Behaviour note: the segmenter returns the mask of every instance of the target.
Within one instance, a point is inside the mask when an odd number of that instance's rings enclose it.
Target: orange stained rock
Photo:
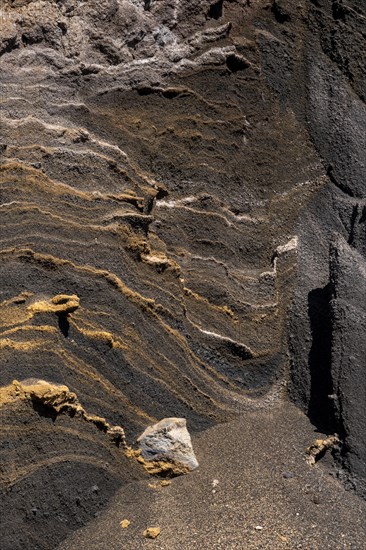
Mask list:
[[[335,434],[334,436],[330,436],[324,439],[318,439],[306,449],[307,459],[308,464],[313,465],[317,462],[317,460],[323,456],[327,450],[336,448],[340,442],[339,437]]]

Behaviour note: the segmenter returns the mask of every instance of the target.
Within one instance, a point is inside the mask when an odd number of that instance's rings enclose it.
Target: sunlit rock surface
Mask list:
[[[155,463],[167,463],[172,465],[171,469],[174,474],[186,473],[195,469],[198,467],[198,462],[195,456],[190,435],[187,429],[186,419],[182,418],[166,418],[149,427],[138,437],[137,442],[141,451],[141,455],[145,461]]]
[[[332,434],[343,424],[334,408],[332,377],[332,348],[330,308],[329,247],[335,230],[365,259],[365,69],[362,30],[365,18],[363,1],[349,0],[347,6],[329,0],[275,1],[150,0],[32,1],[2,1],[0,35],[1,269],[1,386],[30,377],[68,386],[89,411],[124,429],[128,440],[162,417],[186,417],[193,432],[229,419],[246,410],[269,405],[282,395],[290,372],[291,397],[306,410],[314,423]],[[77,451],[55,465],[24,474],[20,464],[37,461],[48,444],[36,422],[58,431],[59,423],[31,412],[34,431],[25,431],[24,439],[32,445],[35,429],[41,439],[33,453],[12,449],[26,413],[23,405],[3,404],[10,423],[3,433],[3,461],[8,464],[18,457],[11,476],[19,495],[29,494],[28,483],[36,487],[65,468],[75,471],[75,481],[85,474],[87,459]],[[8,491],[1,503],[14,506],[21,518],[28,517],[21,498]],[[44,548],[30,514],[28,539],[31,548]],[[61,539],[77,524],[58,530],[62,517],[54,513],[53,521]],[[14,524],[11,549],[23,547]],[[348,456],[364,451],[349,438]],[[95,510],[87,506],[80,522],[85,522]],[[10,479],[5,467],[2,483],[7,488]],[[64,437],[53,448],[57,455],[63,447]],[[352,399],[359,400],[356,386],[352,386]],[[360,358],[357,372],[365,372]],[[90,445],[99,445],[93,434]]]

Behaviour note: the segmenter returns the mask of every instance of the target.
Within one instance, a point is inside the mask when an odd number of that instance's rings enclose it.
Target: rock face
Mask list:
[[[200,430],[276,399],[289,374],[290,397],[329,435],[342,427],[347,449],[345,465],[365,478],[363,442],[359,447],[359,425],[349,406],[339,407],[327,396],[337,392],[363,416],[362,393],[353,382],[343,390],[341,373],[347,352],[338,353],[337,335],[348,332],[335,313],[349,298],[342,282],[342,303],[335,298],[334,253],[329,267],[329,248],[336,232],[359,257],[366,257],[365,218],[365,74],[363,28],[366,14],[363,0],[347,0],[347,5],[331,0],[252,0],[248,2],[222,0],[105,0],[101,1],[4,0],[0,10],[0,156],[1,213],[0,256],[1,299],[0,304],[0,385],[31,377],[64,385],[78,396],[86,410],[125,430],[127,439],[135,438],[145,425],[169,416],[186,417],[192,430]],[[23,487],[42,487],[74,464],[62,451],[69,415],[62,414],[41,433],[30,455],[37,464],[48,441],[47,430],[54,428],[54,451],[65,457],[59,464],[46,462],[44,470],[22,469],[23,453],[15,434],[30,413],[35,427],[49,421],[21,402],[15,415],[4,405],[15,428],[4,432],[4,497],[0,505],[21,515]],[[28,538],[31,549],[39,548],[36,519],[30,516]],[[66,535],[56,515],[49,528],[55,543]],[[83,454],[73,482],[89,470],[89,458]],[[13,530],[6,550],[26,545]],[[86,522],[96,511],[86,504],[80,522]],[[53,492],[54,508],[68,506],[67,492],[59,502]],[[362,360],[349,349],[357,364],[352,372],[363,373]],[[87,434],[92,448],[102,443],[93,431]],[[11,465],[13,444],[20,456],[14,470]],[[75,450],[84,445],[71,435]],[[18,491],[7,491],[10,482]],[[347,345],[354,346],[349,333]]]
[[[194,453],[190,436],[186,424],[186,420],[182,418],[167,418],[147,428],[139,437],[137,441],[141,449],[141,454],[145,461],[150,462],[164,462],[171,463],[173,473],[183,473],[186,471],[192,471],[198,467],[198,462]]]
[[[77,396],[66,387],[34,379],[21,381],[0,389],[1,430],[0,435],[1,463],[0,477],[1,489],[1,548],[18,550],[36,548],[48,549],[55,548],[57,542],[65,538],[84,524],[107,504],[118,487],[135,480],[145,479],[140,465],[125,456],[121,431],[117,440],[112,428],[103,418],[87,414],[78,401]]]
[[[344,431],[343,422],[347,424],[347,440],[352,441],[352,446],[345,444],[346,464],[357,463],[358,480],[352,482],[363,493],[366,474],[366,454],[359,424],[365,424],[364,392],[360,377],[365,376],[365,362],[358,356],[357,347],[361,350],[364,342],[362,303],[361,299],[353,322],[359,314],[359,345],[348,337],[342,353],[339,338],[351,329],[351,297],[354,281],[348,273],[342,285],[342,307],[336,298],[336,286],[340,283],[334,258],[333,241],[336,233],[343,242],[341,257],[345,246],[357,265],[357,274],[366,256],[365,206],[366,188],[364,173],[366,162],[366,135],[364,131],[366,122],[365,93],[366,86],[365,53],[360,41],[365,15],[365,3],[355,0],[346,3],[323,0],[298,4],[283,0],[275,3],[275,17],[280,24],[273,33],[278,40],[275,49],[278,55],[270,51],[268,36],[263,47],[266,54],[265,70],[272,87],[277,90],[286,105],[291,105],[299,117],[306,121],[308,134],[322,159],[327,184],[321,186],[301,211],[295,232],[298,237],[298,267],[288,319],[288,332],[291,367],[290,384],[290,395],[309,415],[312,421],[321,431],[331,434]],[[354,368],[346,368],[347,374],[340,377],[344,390],[339,389],[339,361],[344,362],[347,356],[357,357]],[[306,12],[301,38],[297,31],[305,8]],[[343,308],[343,329],[340,325],[339,307]],[[361,298],[363,286],[362,283],[354,294]],[[342,398],[348,403],[344,410],[340,404]],[[343,393],[340,399],[337,392]]]
[[[332,291],[331,304],[332,324],[332,351],[331,372],[335,421],[345,445],[344,458],[349,470],[357,477],[363,479],[365,472],[366,442],[365,424],[366,412],[366,379],[365,375],[366,361],[366,344],[365,340],[366,328],[366,259],[340,237],[332,244],[330,259]],[[364,479],[360,487],[366,497],[366,483]]]
[[[1,173],[2,201],[1,267],[4,369],[0,372],[0,382],[5,385],[26,375],[65,384],[82,397],[86,407],[124,427],[134,437],[146,423],[168,416],[186,416],[195,430],[232,417],[256,397],[266,394],[287,366],[285,324],[285,313],[296,266],[296,253],[284,270],[272,262],[274,251],[293,239],[299,204],[305,204],[323,182],[323,168],[303,126],[290,111],[283,117],[281,103],[260,71],[262,30],[253,25],[259,16],[267,24],[276,23],[271,10],[227,2],[220,16],[212,1],[179,2],[174,9],[170,2],[114,1],[80,3],[61,1],[3,2],[1,31],[2,157]],[[69,302],[53,303],[59,296],[69,296]]]

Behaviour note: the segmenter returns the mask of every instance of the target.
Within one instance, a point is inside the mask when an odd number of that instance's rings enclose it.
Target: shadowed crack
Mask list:
[[[331,291],[329,283],[323,288],[313,289],[308,296],[308,312],[311,326],[312,342],[309,358],[309,366],[311,379],[310,398],[308,409],[308,414],[311,421],[322,431],[328,433],[334,433],[335,429],[335,421],[332,400],[328,398],[332,393],[331,362],[331,337],[332,333],[330,313],[330,305]]]

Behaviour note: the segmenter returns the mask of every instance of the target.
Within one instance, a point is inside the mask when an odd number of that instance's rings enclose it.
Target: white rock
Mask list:
[[[198,467],[198,462],[194,453],[190,436],[186,426],[186,420],[183,418],[173,418],[164,419],[154,425],[147,428],[137,440],[140,446],[142,457],[147,461],[160,461],[171,462],[189,470],[193,470]]]

